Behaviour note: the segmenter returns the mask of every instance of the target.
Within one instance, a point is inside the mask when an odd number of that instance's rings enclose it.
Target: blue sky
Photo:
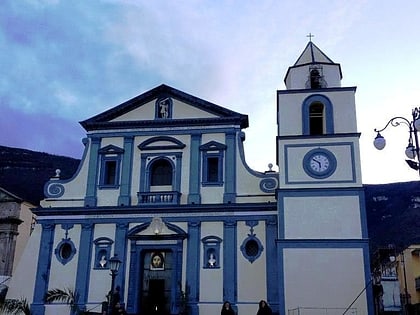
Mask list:
[[[283,81],[287,68],[295,62],[307,44],[309,31],[314,35],[313,42],[335,62],[341,64],[343,75],[342,86],[357,86],[356,99],[361,148],[363,182],[367,184],[418,180],[418,174],[406,166],[404,151],[407,144],[408,129],[403,126],[388,129],[383,134],[387,140],[387,147],[381,151],[373,149],[374,128],[382,128],[392,116],[410,117],[411,109],[420,105],[420,17],[420,2],[379,0],[365,1],[233,0],[227,1],[201,0],[178,1],[148,0],[91,1],[79,0],[3,0],[0,12],[0,131],[0,145],[15,147],[80,158],[83,150],[82,139],[85,133],[79,122],[121,103],[163,83],[224,107],[249,115],[250,126],[246,131],[245,151],[248,164],[255,169],[265,171],[268,163],[275,163],[276,109],[276,91],[285,88]]]

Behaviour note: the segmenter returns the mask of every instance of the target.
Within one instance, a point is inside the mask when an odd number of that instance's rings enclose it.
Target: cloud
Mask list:
[[[3,0],[0,15],[0,66],[4,75],[0,78],[0,104],[1,128],[13,129],[13,134],[1,137],[2,142],[43,149],[47,147],[67,154],[69,147],[61,143],[75,143],[76,157],[82,148],[80,141],[84,134],[77,123],[125,101],[163,83],[222,106],[249,115],[250,126],[247,130],[247,159],[252,166],[265,169],[267,162],[274,162],[275,140],[276,90],[284,88],[283,79],[288,67],[294,63],[307,43],[309,32],[315,34],[314,41],[331,59],[342,65],[344,77],[343,86],[358,85],[357,101],[360,130],[367,133],[361,140],[363,167],[371,173],[377,164],[370,159],[370,131],[389,116],[408,113],[419,95],[415,85],[419,64],[416,54],[420,49],[420,44],[413,39],[420,22],[415,15],[420,6],[415,0],[404,6],[391,5],[378,0],[368,1],[363,0],[348,4],[340,0],[309,2],[302,0],[285,1],[263,0],[258,2],[233,0],[223,2],[207,0],[172,1],[106,0],[98,1],[20,0]],[[382,178],[399,178],[402,171],[396,168],[382,173]],[[375,182],[382,180],[368,173]],[[48,123],[38,123],[42,119]],[[48,134],[47,127],[54,136]]]
[[[27,149],[54,154],[68,156],[76,158],[81,158],[84,147],[81,141],[85,134],[81,126],[76,122],[67,120],[57,117],[46,117],[41,113],[25,113],[15,109],[4,106],[4,104],[0,104],[1,106],[0,124],[2,131],[0,134],[0,145]]]

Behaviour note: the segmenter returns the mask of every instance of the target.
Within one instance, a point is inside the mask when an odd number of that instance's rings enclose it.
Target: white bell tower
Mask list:
[[[286,90],[277,91],[277,122],[278,126],[277,149],[277,163],[279,167],[279,188],[277,192],[279,225],[278,240],[279,268],[284,272],[280,273],[280,311],[284,307],[284,313],[304,307],[310,313],[315,314],[315,310],[324,309],[329,314],[342,314],[349,308],[346,314],[373,314],[370,283],[369,250],[364,194],[361,175],[359,144],[360,133],[357,132],[355,97],[356,87],[341,87],[342,74],[340,65],[335,63],[310,40],[302,53],[293,66],[289,67],[285,78]]]

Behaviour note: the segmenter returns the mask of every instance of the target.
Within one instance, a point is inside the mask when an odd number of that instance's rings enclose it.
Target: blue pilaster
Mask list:
[[[201,142],[201,134],[191,134],[190,158],[190,170],[189,183],[189,187],[188,204],[201,204],[200,187],[200,180],[201,170],[200,155],[201,151],[199,149]]]
[[[226,132],[226,149],[225,172],[225,179],[224,186],[225,188],[223,200],[224,203],[235,203],[236,199],[236,144],[235,132]]]
[[[121,179],[120,194],[118,201],[118,206],[129,206],[131,203],[131,199],[130,195],[131,185],[132,163],[133,159],[133,148],[134,136],[124,137],[124,153],[122,163]]]
[[[115,279],[115,286],[120,286],[121,301],[124,301],[124,291],[125,281],[124,277],[127,266],[127,240],[126,240],[128,228],[128,223],[117,223],[116,228],[115,235],[115,239],[114,252],[122,262],[121,266]]]
[[[237,301],[237,269],[236,271],[237,253],[236,247],[237,241],[237,222],[232,220],[227,220],[224,222],[223,245],[223,301],[229,301],[233,305],[235,305]]]
[[[266,259],[267,298],[267,300],[271,307],[274,312],[278,312],[279,308],[278,298],[279,292],[278,280],[277,255],[276,245],[277,231],[277,223],[275,218],[266,220]]]
[[[148,184],[148,177],[149,175],[147,171],[146,173],[146,167],[147,155],[143,154],[142,154],[140,159],[140,176],[139,191],[142,192],[149,191]],[[147,191],[146,189],[147,187]]]
[[[44,315],[45,311],[44,300],[45,295],[48,290],[48,286],[50,274],[51,260],[53,249],[54,238],[55,224],[43,223],[42,226],[42,231],[40,243],[37,271],[35,281],[35,287],[34,291],[33,302],[31,305],[31,314],[36,315]]]
[[[188,231],[189,239],[187,251],[186,272],[186,284],[189,295],[188,296],[188,306],[190,310],[190,315],[198,315],[198,311],[199,291],[200,284],[199,277],[199,270],[197,260],[200,256],[200,238],[201,228],[200,222],[197,221],[193,222],[188,222]]]
[[[82,224],[81,234],[80,239],[80,246],[79,250],[77,270],[75,287],[77,292],[79,296],[79,300],[78,305],[80,309],[84,309],[85,305],[88,301],[89,285],[90,274],[91,268],[91,263],[93,240],[93,224]]]
[[[277,280],[278,288],[278,296],[276,297],[276,301],[271,301],[273,302],[277,302],[278,306],[279,314],[284,314],[285,310],[285,295],[284,274],[284,265],[283,261],[284,255],[284,247],[283,247],[281,242],[280,241],[276,241],[277,257],[277,278],[274,278]]]
[[[182,268],[183,240],[177,240],[177,243],[173,250],[174,258],[174,271],[176,275],[174,278],[178,281],[172,281],[171,286],[171,296],[175,298],[176,301],[182,302],[181,298],[182,290],[186,290],[188,288],[182,288],[181,284],[182,274]],[[180,312],[179,303],[172,303],[171,308],[171,314],[179,314]],[[183,292],[186,293],[186,291]]]
[[[374,299],[372,285],[371,279],[370,260],[369,244],[367,240],[363,246],[363,255],[364,259],[365,275],[366,291],[368,307],[368,315],[373,315],[375,314],[374,305]]]
[[[128,282],[127,303],[127,307],[126,309],[128,313],[135,313],[139,306],[139,300],[137,297],[136,293],[140,284],[142,280],[142,275],[140,269],[138,267],[140,263],[139,260],[140,253],[138,247],[136,247],[136,240],[130,240],[130,256],[129,277]]]
[[[84,203],[85,207],[95,207],[97,203],[97,187],[98,161],[98,153],[100,145],[101,138],[92,137],[94,138],[91,138],[88,173],[86,187],[86,194]]]

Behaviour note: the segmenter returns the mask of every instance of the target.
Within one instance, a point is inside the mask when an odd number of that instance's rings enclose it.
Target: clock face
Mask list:
[[[310,167],[314,172],[318,173],[322,173],[328,170],[330,166],[330,162],[328,157],[324,154],[320,153],[313,154],[309,162]]]
[[[329,151],[321,148],[317,148],[310,151],[305,155],[303,162],[303,167],[306,173],[310,176],[316,178],[326,178],[333,174],[336,168],[336,159],[334,155]]]

